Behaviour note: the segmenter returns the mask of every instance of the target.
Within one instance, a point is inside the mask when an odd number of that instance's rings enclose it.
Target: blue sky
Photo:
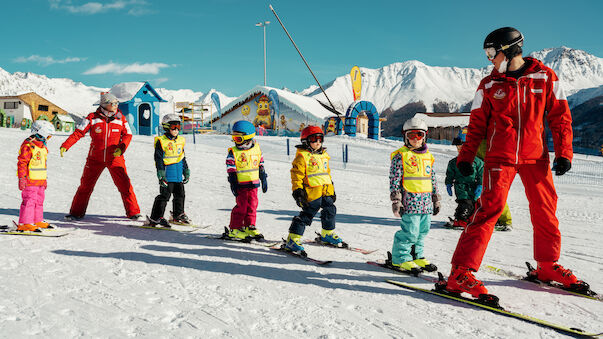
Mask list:
[[[268,86],[300,90],[316,84],[268,7],[271,3],[300,48],[320,81],[324,84],[348,72],[353,65],[377,68],[393,63],[416,59],[433,66],[484,67],[488,64],[481,47],[485,35],[497,27],[512,26],[522,31],[526,37],[524,51],[528,52],[561,45],[584,50],[599,57],[603,55],[603,45],[600,15],[603,11],[603,0],[547,1],[395,1],[375,0],[371,1],[211,0],[206,1],[184,0],[158,1],[150,0],[80,0],[24,0],[3,2],[0,23],[3,46],[0,53],[0,67],[10,72],[32,72],[53,77],[67,77],[91,86],[108,87],[120,82],[149,80],[154,86],[175,89],[186,88],[204,92],[214,88],[230,96],[238,96],[255,85],[263,83],[263,30],[254,24],[266,20],[272,21],[267,28]]]

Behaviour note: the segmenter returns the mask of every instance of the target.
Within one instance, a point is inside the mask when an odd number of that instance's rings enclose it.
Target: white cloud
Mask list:
[[[170,67],[170,65],[162,63],[144,63],[142,64],[137,62],[132,64],[125,65],[111,62],[106,64],[96,66],[84,72],[85,75],[104,74],[110,73],[117,74],[133,73],[148,74],[158,74],[162,68]]]
[[[158,78],[153,80],[154,85],[158,85],[162,83],[166,82],[170,79],[164,77],[162,78]]]
[[[69,57],[64,59],[55,59],[50,56],[46,56],[32,55],[28,57],[19,57],[15,59],[14,58],[14,62],[19,63],[35,62],[41,65],[46,66],[54,64],[62,64],[74,62],[78,62],[86,60],[86,58],[73,57]]]
[[[71,13],[78,14],[86,14],[91,15],[111,11],[128,10],[127,14],[137,16],[153,13],[151,10],[147,9],[148,3],[146,0],[118,0],[106,3],[104,2],[88,2],[82,3],[79,1],[65,0],[49,0],[51,9],[64,10]]]

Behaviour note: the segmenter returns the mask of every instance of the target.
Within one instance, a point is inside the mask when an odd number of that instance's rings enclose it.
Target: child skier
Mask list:
[[[31,135],[22,144],[19,151],[17,167],[18,186],[22,193],[22,203],[20,207],[19,222],[16,230],[25,231],[36,231],[40,232],[39,228],[52,228],[49,223],[43,221],[43,205],[45,197],[45,190],[47,186],[47,160],[48,150],[46,146],[47,141],[55,131],[54,126],[50,122],[42,120],[36,120],[33,124],[31,130]]]
[[[461,174],[456,165],[457,157],[449,161],[446,173],[445,183],[448,195],[453,196],[452,189],[454,185],[454,192],[456,196],[457,207],[455,213],[454,220],[450,226],[466,228],[469,218],[475,209],[475,203],[480,196],[482,191],[483,161],[476,157],[473,163],[474,170],[472,174],[465,176]],[[452,144],[457,146],[459,154],[466,137],[467,129],[463,128],[459,133],[458,137],[454,138]]]
[[[438,269],[424,257],[424,239],[429,231],[431,220],[431,214],[438,215],[440,208],[440,199],[437,188],[435,173],[433,169],[434,157],[428,150],[426,143],[427,124],[421,119],[416,117],[406,121],[403,126],[405,145],[391,154],[390,181],[390,198],[392,202],[392,210],[394,215],[401,218],[401,230],[397,231],[395,235],[392,250],[392,265],[403,271],[413,274],[417,274],[423,270],[434,271]]]
[[[310,225],[318,210],[322,207],[321,216],[322,229],[320,239],[323,243],[337,247],[342,246],[343,242],[338,235],[334,233],[335,225],[336,209],[335,205],[336,197],[330,173],[329,161],[330,157],[323,146],[324,136],[322,129],[316,126],[308,126],[301,131],[301,145],[296,145],[297,153],[292,163],[291,176],[293,195],[297,205],[302,208],[300,214],[294,217],[289,229],[289,233],[284,249],[298,253],[303,253],[304,249],[301,243],[301,238],[305,231],[305,227]]]
[[[163,217],[166,206],[173,193],[173,208],[171,222],[176,224],[189,225],[191,221],[184,212],[185,191],[183,186],[190,180],[190,171],[188,167],[184,151],[185,143],[185,138],[178,135],[181,128],[181,122],[180,117],[176,114],[167,114],[162,119],[162,126],[165,132],[162,136],[155,137],[155,146],[154,157],[160,188],[160,193],[155,198],[149,222],[150,226],[157,226],[170,227],[170,223]]]
[[[235,146],[228,149],[228,154],[226,160],[227,173],[232,193],[236,198],[236,204],[231,213],[229,230],[223,235],[234,240],[247,241],[254,239],[259,240],[265,237],[256,229],[256,212],[258,203],[257,190],[261,183],[262,192],[266,193],[268,188],[267,183],[267,175],[264,169],[263,156],[259,145],[254,139],[256,133],[254,125],[248,121],[242,120],[236,122],[232,128],[232,136]]]

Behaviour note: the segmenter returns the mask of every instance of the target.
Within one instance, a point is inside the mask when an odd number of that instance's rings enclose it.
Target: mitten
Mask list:
[[[474,171],[472,163],[462,161],[458,163],[457,164],[457,169],[458,167],[460,173],[464,176],[469,176],[474,173],[472,172]]]
[[[163,187],[168,187],[167,182],[165,171],[166,170],[157,170],[157,175],[159,182],[160,186]]]
[[[453,196],[452,187],[452,185],[451,184],[447,184],[446,186],[447,192],[449,196]]]
[[[186,168],[185,170],[184,168],[183,174],[184,178],[183,180],[183,184],[187,184],[189,182],[190,176],[190,169]]]
[[[259,176],[261,183],[262,192],[265,193],[266,193],[268,189],[267,178],[267,174],[263,168],[264,167],[260,168]]]
[[[62,158],[65,151],[66,153],[67,149],[64,147],[60,147],[60,155]]]
[[[121,148],[116,148],[114,152],[113,151],[113,156],[116,157],[117,157],[121,156],[123,152],[122,152]]]
[[[440,199],[441,201],[439,194],[434,194],[432,195],[433,209],[433,214],[434,216],[438,214],[440,210],[441,206]]]
[[[293,197],[295,201],[298,206],[303,208],[307,206],[308,202],[307,201],[307,194],[304,188],[299,188],[295,190],[294,190],[292,194]]]
[[[235,172],[232,172],[228,173],[228,181],[229,181],[232,194],[236,197],[238,193],[238,182],[237,177]]]
[[[400,191],[390,192],[390,199],[392,203],[392,211],[394,215],[394,216],[398,217],[402,214],[404,210],[401,200],[402,196]]]
[[[25,177],[21,177],[20,179],[19,177],[18,186],[19,190],[23,191],[26,187],[27,182],[27,178]]]
[[[571,161],[563,157],[559,157],[554,160],[553,169],[555,171],[555,175],[558,176],[564,175],[565,173],[571,169]]]
[[[476,200],[477,199],[481,196],[483,187],[482,185],[478,185],[475,190],[474,192],[475,196]]]

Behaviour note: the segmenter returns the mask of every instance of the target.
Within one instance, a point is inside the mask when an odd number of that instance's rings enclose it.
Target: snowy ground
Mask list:
[[[330,266],[319,267],[269,249],[203,238],[204,234],[222,232],[234,202],[226,178],[224,160],[231,142],[227,136],[200,136],[194,146],[188,135],[187,158],[193,175],[187,187],[186,211],[195,222],[212,226],[192,234],[128,228],[121,200],[107,172],[103,173],[92,196],[87,217],[72,234],[61,238],[0,236],[0,285],[4,288],[0,303],[0,338],[42,337],[47,338],[100,337],[105,338],[142,337],[199,338],[216,337],[253,338],[310,337],[331,338],[406,337],[557,338],[564,335],[541,327],[392,286],[382,281],[392,278],[429,287],[415,278],[400,276],[366,264],[366,260],[383,259],[400,224],[391,214],[388,189],[389,153],[400,146],[399,142],[356,140],[345,137],[327,138],[326,144],[333,159],[333,179],[337,190],[338,232],[351,245],[379,251],[366,256],[354,252],[311,246],[305,247],[311,256],[335,261]],[[603,189],[599,181],[603,173],[600,158],[576,157],[573,172],[558,180],[559,210],[563,240],[561,263],[571,268],[596,291],[603,292]],[[544,289],[482,271],[478,273],[492,292],[500,296],[502,305],[515,311],[593,332],[603,331],[603,303]],[[260,195],[258,226],[270,240],[285,237],[292,217],[299,212],[291,196],[289,168],[293,155],[287,157],[284,138],[259,137],[265,155],[269,184],[269,193]],[[90,139],[83,139],[60,159],[58,147],[67,136],[56,136],[50,140],[49,179],[45,209],[45,219],[67,226],[62,218],[67,213],[81,175]],[[532,260],[531,228],[527,203],[519,178],[514,184],[509,197],[515,228],[512,232],[494,233],[483,263],[523,273],[525,260]],[[27,132],[3,129],[0,170],[0,225],[17,220],[21,200],[15,175],[17,151]],[[148,215],[158,188],[153,162],[151,137],[135,136],[125,156],[142,212]],[[427,255],[446,275],[459,232],[441,228],[442,223],[454,212],[454,201],[444,193],[442,213],[435,217],[426,243]],[[432,145],[439,181],[443,188],[445,165],[456,152],[451,146]],[[341,144],[349,144],[350,160],[346,170],[341,162]],[[317,219],[305,235],[308,237],[321,228]]]

